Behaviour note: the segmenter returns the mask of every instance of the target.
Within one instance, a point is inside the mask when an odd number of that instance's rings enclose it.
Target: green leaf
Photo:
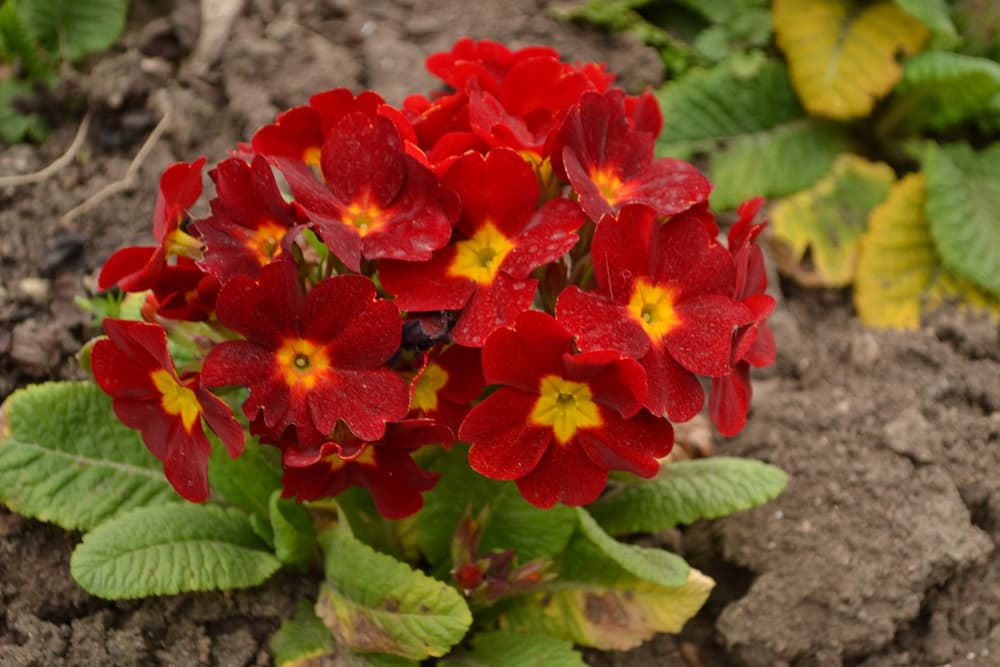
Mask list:
[[[45,383],[18,390],[5,401],[2,409],[7,424],[0,431],[0,499],[16,512],[70,529],[87,530],[110,518],[136,507],[173,503],[180,500],[163,475],[161,463],[146,449],[138,433],[122,425],[114,415],[111,399],[92,383]]]
[[[245,514],[238,510],[209,505],[177,504],[167,506],[140,508],[101,524],[86,536],[71,556],[71,572],[79,584],[91,594],[105,598],[134,598],[194,591],[223,590],[256,586],[268,579],[281,565],[254,532]]]
[[[269,503],[272,493],[281,488],[281,476],[279,468],[269,460],[263,448],[255,438],[247,438],[243,454],[235,459],[230,457],[224,447],[212,436],[213,446],[209,463],[209,473],[212,490],[220,495],[227,502],[251,514],[270,519],[271,512]]]
[[[666,587],[675,587],[683,585],[689,575],[690,567],[682,558],[665,550],[656,548],[646,548],[617,541],[609,535],[586,510],[578,509],[580,531],[577,540],[583,540],[591,544],[577,543],[574,549],[599,554],[598,558],[575,558],[564,563],[560,573],[572,577],[579,569],[591,567],[588,561],[606,559],[612,562],[630,575],[642,580]],[[567,565],[571,570],[567,571]]]
[[[707,70],[692,71],[678,81],[667,84],[657,92],[667,122],[658,141],[658,153],[683,158],[698,154],[709,155],[708,175],[715,185],[711,200],[714,208],[731,209],[744,200],[757,195],[780,196],[808,188],[830,169],[836,155],[846,149],[848,142],[844,128],[808,118],[796,97],[783,64],[775,60],[759,61],[743,66],[729,63]]]
[[[929,145],[924,158],[924,167],[927,180],[927,212],[931,233],[945,267],[996,295],[1000,295],[1000,176],[1000,143],[995,143],[977,154],[965,144],[953,144],[945,146]]]
[[[596,521],[610,534],[617,535],[643,532],[654,533],[701,519],[712,519],[749,509],[775,498],[787,484],[787,475],[776,467],[754,460],[729,457],[714,457],[669,463],[655,480],[625,484],[615,487],[587,508]]]
[[[272,654],[276,667],[306,667],[311,659],[331,654],[335,649],[334,639],[324,624],[316,615],[310,602],[302,601],[292,618],[284,620],[278,630],[271,638],[270,645]]]
[[[290,499],[281,499],[281,490],[275,490],[270,497],[270,516],[276,556],[284,564],[291,565],[303,571],[307,570],[315,563],[320,563],[321,556],[313,523],[306,509],[300,504]]]
[[[561,504],[546,510],[539,509],[522,498],[515,485],[507,483],[492,503],[483,523],[479,547],[480,554],[496,550],[515,549],[518,561],[522,563],[539,557],[557,554],[566,546],[576,526],[577,516],[573,508]]]
[[[990,112],[1000,92],[1000,64],[988,59],[942,51],[928,51],[905,62],[903,79],[897,87],[882,123],[898,126],[905,131],[928,129],[942,130],[983,116]]]
[[[805,107],[813,114],[839,120],[848,120],[868,116],[877,101],[891,91],[903,73],[896,59],[898,51],[911,56],[918,52],[928,37],[928,31],[921,23],[890,0],[877,0],[860,4],[847,0],[775,0],[772,11],[776,40],[788,61],[793,83]]]
[[[56,52],[69,61],[74,61],[90,53],[102,51],[114,44],[124,29],[127,7],[127,0],[35,0],[19,0],[18,7],[32,33],[49,51]]]
[[[858,156],[844,154],[838,158],[829,174],[810,189],[796,194],[778,203],[771,211],[774,237],[790,250],[781,268],[803,282],[828,286],[841,286],[850,283],[855,273],[860,239],[865,229],[868,215],[873,207],[884,200],[895,180],[894,171],[887,164],[870,162]],[[813,274],[799,267],[807,249],[811,250],[811,258],[815,269]]]
[[[931,236],[925,212],[926,182],[923,173],[907,174],[894,186],[886,200],[871,212],[867,231],[862,239],[857,274],[854,287],[854,301],[859,315],[866,325],[873,327],[891,327],[903,329],[918,329],[922,311],[932,309],[945,301],[973,310],[991,312],[995,319],[1000,319],[1000,299],[990,296],[967,280],[961,278],[942,267]]]
[[[898,5],[908,14],[919,20],[933,35],[933,44],[938,47],[946,48],[954,45],[958,39],[956,28],[951,18],[948,3],[944,0],[894,0]]]
[[[417,542],[417,518],[419,514],[401,519],[389,519],[382,517],[368,491],[359,487],[353,487],[336,496],[336,504],[350,525],[352,533],[356,538],[380,552],[389,554],[413,563],[420,559],[420,551]]]
[[[354,538],[345,526],[339,525],[320,536],[325,555],[326,581],[322,584],[315,610],[339,644],[355,651],[388,653],[416,660],[443,655],[464,636],[472,621],[471,613],[465,601],[456,589],[411,568],[407,564],[378,552]]]
[[[471,650],[463,651],[441,661],[438,667],[587,667],[580,653],[573,649],[572,642],[546,635],[504,631],[481,632],[473,637]]]
[[[31,84],[10,78],[0,81],[0,142],[7,144],[14,144],[22,141],[43,142],[47,134],[47,127],[43,118],[38,113],[23,114],[14,107],[14,100],[21,97],[30,96],[34,93]]]
[[[12,0],[6,0],[0,8],[0,39],[6,52],[20,61],[29,78],[35,80],[46,80],[55,74],[55,67],[44,58],[38,47],[36,36],[29,23],[24,20],[23,7],[22,12],[18,11],[19,5]]]

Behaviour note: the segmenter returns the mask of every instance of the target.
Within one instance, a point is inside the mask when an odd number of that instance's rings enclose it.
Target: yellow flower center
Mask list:
[[[313,168],[319,173],[322,174],[321,161],[321,148],[318,146],[313,146],[306,149],[302,158],[304,162]]]
[[[414,391],[410,409],[420,410],[427,412],[434,412],[438,406],[438,393],[448,381],[449,375],[441,366],[432,363],[428,365],[418,380]]]
[[[516,246],[499,231],[492,222],[488,222],[469,239],[456,243],[456,255],[448,271],[449,275],[463,277],[484,285],[492,283],[507,254]]]
[[[594,170],[590,175],[592,180],[597,187],[601,195],[608,203],[613,205],[623,195],[622,188],[622,181],[614,173],[609,170]]]
[[[276,356],[283,379],[291,387],[300,386],[307,390],[313,389],[319,376],[330,367],[331,363],[328,355],[321,346],[304,339],[287,339],[277,352]]]
[[[355,458],[350,460],[346,460],[339,455],[336,451],[323,458],[323,462],[327,464],[333,472],[342,468],[348,463],[357,463],[362,465],[375,466],[374,448],[366,443],[363,450],[360,455]]]
[[[254,253],[261,266],[265,265],[274,257],[281,254],[282,250],[279,242],[286,230],[283,226],[269,221],[259,226],[247,240],[245,245]]]
[[[598,427],[603,423],[597,405],[592,399],[592,394],[588,385],[584,383],[570,381],[555,375],[547,375],[541,381],[539,391],[540,395],[529,417],[529,421],[537,425],[551,426],[558,442],[563,445],[575,436],[577,429]]]
[[[151,373],[151,378],[157,390],[161,395],[161,406],[166,413],[173,416],[180,416],[185,430],[190,433],[196,421],[199,417],[201,409],[195,393],[188,387],[178,382],[166,369],[160,369]]]
[[[362,237],[381,226],[383,221],[383,213],[378,207],[372,204],[361,205],[357,203],[353,203],[347,207],[345,222],[357,229],[359,233]]]
[[[652,340],[657,341],[678,325],[680,320],[674,309],[674,303],[675,295],[669,287],[665,287],[650,283],[642,279],[637,279],[634,286],[632,296],[627,307],[629,313],[643,328]]]

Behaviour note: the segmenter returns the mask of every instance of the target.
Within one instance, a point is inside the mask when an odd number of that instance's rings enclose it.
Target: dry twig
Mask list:
[[[30,173],[5,176],[0,176],[0,187],[14,187],[44,181],[65,167],[73,160],[87,136],[92,115],[89,109],[84,116],[71,143],[64,153],[48,165],[40,170]]]
[[[164,97],[162,117],[149,135],[132,160],[123,177],[106,185],[65,214],[60,219],[60,223],[65,226],[70,224],[73,219],[88,211],[109,196],[130,188],[134,185],[141,167],[163,134],[168,128],[171,122],[173,113],[169,98]]]

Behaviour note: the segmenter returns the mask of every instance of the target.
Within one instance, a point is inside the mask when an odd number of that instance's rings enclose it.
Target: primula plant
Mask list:
[[[768,464],[726,457],[675,461],[673,426],[703,411],[726,436],[742,430],[751,404],[750,368],[772,364],[775,351],[759,232],[760,199],[745,203],[723,241],[707,205],[711,183],[688,162],[652,156],[663,122],[653,95],[625,95],[602,64],[566,64],[548,47],[510,50],[497,43],[464,39],[426,63],[450,90],[392,107],[374,92],[327,91],[284,113],[207,172],[214,186],[207,216],[189,218],[202,193],[205,159],[171,165],[162,175],[153,221],[154,245],[120,249],[103,265],[98,286],[127,295],[93,300],[106,333],[84,351],[95,383],[55,383],[18,390],[5,404],[0,462],[1,497],[13,510],[87,533],[71,559],[72,576],[95,596],[125,598],[259,585],[282,566],[323,575],[316,599],[284,623],[272,642],[277,665],[333,654],[345,664],[404,665],[452,653],[442,664],[583,664],[571,644],[626,649],[659,632],[677,632],[705,601],[714,583],[675,554],[614,539],[747,509],[778,494],[786,476]]]

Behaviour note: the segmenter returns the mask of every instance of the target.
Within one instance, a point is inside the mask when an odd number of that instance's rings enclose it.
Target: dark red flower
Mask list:
[[[613,349],[640,361],[646,372],[648,388],[645,404],[655,415],[664,415],[677,423],[692,418],[702,407],[705,395],[695,374],[716,377],[730,374],[734,332],[753,318],[747,306],[733,299],[736,272],[730,253],[713,239],[699,219],[681,216],[662,224],[655,211],[645,206],[626,206],[617,218],[606,217],[595,232],[591,247],[598,292],[585,292],[576,287],[567,288],[556,303],[559,321],[577,336],[577,344],[582,351]]]
[[[403,419],[409,407],[407,383],[385,365],[399,347],[402,321],[394,303],[376,298],[375,285],[363,276],[338,276],[321,281],[305,296],[299,283],[294,263],[276,261],[262,268],[257,282],[246,276],[237,276],[224,286],[216,302],[219,323],[245,336],[247,340],[223,342],[212,349],[204,363],[202,379],[206,386],[236,385],[249,387],[250,393],[242,408],[251,421],[261,416],[273,439],[280,439],[286,428],[295,425],[300,447],[317,447],[342,419],[358,437],[374,442],[384,435],[385,421]]]
[[[148,449],[162,462],[166,478],[181,496],[192,502],[203,502],[209,497],[208,468],[210,444],[204,432],[202,420],[220,437],[231,457],[240,456],[244,446],[243,430],[226,404],[203,388],[196,373],[178,378],[169,352],[166,333],[159,325],[141,322],[106,319],[103,324],[108,337],[97,341],[92,350],[91,367],[97,384],[113,398],[113,409],[123,424],[139,431]]]
[[[170,165],[161,175],[153,222],[153,236],[159,245],[146,247],[134,246],[118,250],[105,262],[98,279],[98,289],[105,290],[116,285],[126,292],[140,292],[154,287],[167,263],[167,255],[196,255],[200,250],[201,244],[180,229],[180,225],[188,211],[200,197],[202,189],[202,170],[206,158],[201,157],[191,163],[180,162]]]
[[[423,506],[422,493],[434,487],[440,474],[423,470],[413,460],[412,453],[421,446],[451,442],[452,436],[450,430],[430,420],[417,419],[386,424],[385,436],[374,442],[363,441],[344,429],[339,429],[332,440],[323,443],[316,455],[304,460],[286,457],[284,474],[282,478],[283,497],[294,497],[300,500],[313,500],[336,496],[350,487],[358,486],[366,489],[371,495],[380,514],[385,518],[398,519],[417,513]]]
[[[443,177],[443,182],[460,194],[463,206],[462,217],[457,226],[462,236],[425,263],[386,261],[381,264],[380,276],[385,289],[396,296],[396,303],[402,310],[427,311],[463,309],[452,333],[454,340],[464,345],[480,346],[492,330],[513,322],[517,315],[530,307],[538,281],[528,277],[532,270],[565,254],[578,241],[575,231],[585,220],[576,203],[563,199],[551,200],[538,209],[539,186],[533,170],[517,153],[508,149],[495,149],[486,156],[470,153],[457,160]]]
[[[737,329],[732,357],[733,373],[713,379],[709,399],[709,416],[723,435],[730,436],[737,434],[745,425],[752,395],[750,366],[768,366],[775,360],[775,342],[773,334],[766,321],[775,306],[774,299],[766,294],[767,278],[762,251],[754,241],[766,226],[766,222],[752,224],[763,203],[762,197],[742,203],[738,211],[738,220],[728,231],[728,244],[736,266],[734,298],[748,307],[752,314],[751,321]]]
[[[556,135],[551,151],[553,163],[558,174],[565,176],[579,195],[581,208],[597,223],[606,215],[612,215],[628,204],[646,204],[662,216],[676,215],[708,199],[712,184],[693,166],[680,160],[669,158],[654,159],[654,136],[649,132],[637,130],[627,117],[624,91],[613,89],[604,94],[586,93],[569,113]],[[655,126],[655,120],[646,117],[650,112],[640,109],[639,124],[643,127]]]
[[[596,499],[606,485],[608,470],[626,470],[648,478],[659,470],[658,458],[666,455],[672,447],[673,435],[670,423],[641,410],[647,384],[640,364],[608,350],[573,355],[573,338],[550,316],[535,310],[519,315],[515,327],[496,330],[483,348],[483,367],[486,383],[500,387],[472,409],[459,430],[459,439],[472,443],[469,460],[473,469],[492,479],[515,480],[522,495],[535,506],[550,507],[559,501],[569,505],[583,505]]]
[[[429,351],[424,355],[422,364],[411,384],[411,415],[427,417],[450,428],[454,434],[471,407],[472,402],[479,398],[485,387],[481,365],[481,349],[454,345],[439,346]]]
[[[176,264],[169,264],[163,268],[156,283],[148,295],[142,311],[144,319],[151,322],[157,317],[188,321],[204,321],[210,319],[214,312],[215,302],[220,286],[219,280],[214,276],[201,270],[194,261],[186,257],[178,257]]]
[[[430,170],[404,151],[403,140],[391,121],[382,116],[371,118],[359,111],[345,115],[326,135],[320,159],[324,181],[307,164],[293,160],[277,160],[278,165],[289,184],[297,202],[314,222],[317,232],[333,253],[352,270],[359,271],[361,259],[391,258],[412,261],[428,260],[433,252],[447,244],[460,206],[454,194],[444,188]]]
[[[251,164],[234,157],[221,162],[209,173],[215,183],[218,196],[210,202],[213,215],[192,224],[192,232],[201,238],[205,246],[200,266],[223,282],[239,274],[256,277],[262,267],[281,254],[286,232],[306,220],[299,215],[295,204],[285,201],[277,186],[270,165],[264,157],[257,155]]]
[[[486,91],[496,92],[510,70],[519,63],[533,58],[542,57],[558,60],[560,55],[552,48],[541,46],[530,46],[514,51],[502,44],[488,39],[476,40],[466,37],[456,41],[450,51],[433,54],[426,59],[426,69],[456,90],[463,90],[470,78],[475,77]]]

